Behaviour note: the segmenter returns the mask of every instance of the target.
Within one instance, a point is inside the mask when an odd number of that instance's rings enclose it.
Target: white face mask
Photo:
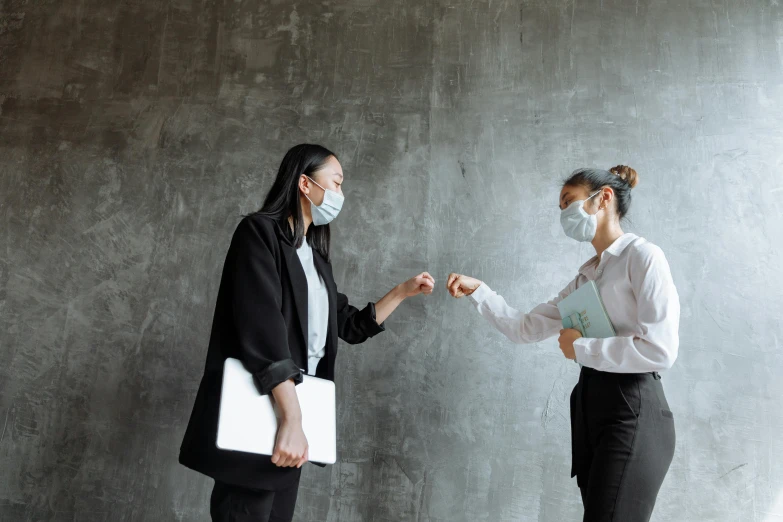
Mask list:
[[[600,190],[591,195],[585,200],[578,200],[573,202],[566,208],[561,211],[560,221],[566,235],[571,238],[581,242],[589,242],[594,238],[597,228],[597,216],[589,214],[584,210],[584,206],[588,200],[601,192]]]
[[[320,206],[315,205],[306,194],[305,196],[311,204],[311,212],[313,223],[316,227],[327,224],[334,220],[340,212],[344,202],[345,197],[332,190],[326,189],[320,185],[311,178],[307,176],[313,183],[324,190],[324,198]]]

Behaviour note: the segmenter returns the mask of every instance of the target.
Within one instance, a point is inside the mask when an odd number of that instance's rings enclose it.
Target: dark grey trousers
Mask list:
[[[291,486],[285,489],[276,491],[252,490],[216,481],[211,497],[210,506],[210,513],[213,522],[289,522],[293,520],[299,485],[298,478]]]
[[[583,522],[646,522],[650,519],[659,490],[671,464],[675,447],[675,433],[674,420],[657,373],[633,374],[619,374],[596,371],[586,367],[581,370],[579,381],[571,395],[572,459],[572,476],[576,476],[585,509]]]

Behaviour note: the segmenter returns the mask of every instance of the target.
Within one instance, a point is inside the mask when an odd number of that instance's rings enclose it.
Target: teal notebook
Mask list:
[[[584,338],[606,338],[616,336],[614,328],[607,314],[596,285],[594,281],[589,281],[570,294],[557,304],[562,320],[563,328],[575,328],[580,331]]]

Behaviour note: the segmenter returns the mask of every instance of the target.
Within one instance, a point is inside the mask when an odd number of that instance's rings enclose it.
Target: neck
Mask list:
[[[309,200],[305,197],[301,197],[300,200],[302,211],[304,234],[306,236],[310,225],[312,224],[312,217]],[[293,230],[293,220],[291,216],[289,216],[288,221]]]
[[[624,233],[618,222],[613,220],[612,222],[606,222],[600,224],[592,241],[592,245],[593,245],[599,258],[606,249],[620,237],[624,234]]]

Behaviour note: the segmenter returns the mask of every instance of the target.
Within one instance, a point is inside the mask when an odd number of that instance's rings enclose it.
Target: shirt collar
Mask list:
[[[613,242],[604,252],[617,257],[622,254],[626,247],[638,237],[632,233],[625,233]]]
[[[626,247],[639,237],[632,233],[625,233],[614,241],[603,253],[616,257],[622,254]],[[596,255],[591,258],[580,267],[578,272],[581,274],[585,274],[589,269],[598,267],[599,261],[598,256]]]

